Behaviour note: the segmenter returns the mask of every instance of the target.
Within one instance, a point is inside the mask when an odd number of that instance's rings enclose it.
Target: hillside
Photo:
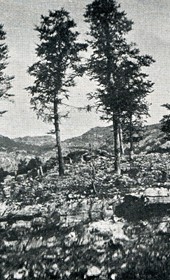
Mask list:
[[[75,149],[79,149],[84,148],[89,149],[90,147],[90,146],[95,149],[106,146],[111,145],[112,145],[112,126],[109,126],[105,127],[96,127],[91,129],[85,133],[80,136],[69,139],[66,139],[66,140],[62,142],[63,148],[70,151]]]
[[[53,139],[47,136],[35,137],[26,137],[13,139],[0,135],[0,167],[8,171],[13,171],[17,169],[18,163],[19,163],[21,159],[25,159],[29,160],[34,157],[45,157],[45,160],[54,154],[53,150],[54,144]],[[47,153],[47,156],[44,155]]]
[[[29,153],[41,153],[44,149],[44,151],[48,149],[49,147],[50,149],[55,146],[55,142],[52,137],[47,136],[29,137],[31,136],[25,137],[22,138],[22,137],[11,139],[8,137],[7,137],[0,135],[0,151],[4,151],[8,152],[15,151],[23,151],[23,150]]]
[[[135,152],[138,153],[144,152],[148,153],[152,153],[161,152],[161,153],[165,152],[169,152],[168,142],[165,138],[165,132],[164,134],[161,130],[161,125],[159,124],[152,124],[154,125],[149,125],[144,128],[144,130],[142,138],[135,146]]]
[[[14,138],[13,140],[17,143],[21,143],[26,145],[39,146],[46,146],[53,147],[55,145],[55,141],[54,137],[45,135],[46,136],[36,136],[32,137],[30,136]]]
[[[126,280],[170,280],[170,271],[169,260],[170,256],[169,247],[170,219],[170,173],[167,168],[170,163],[169,154],[149,154],[136,157],[134,161],[135,174],[126,170],[122,176],[115,175],[112,159],[99,157],[94,163],[95,171],[95,178],[92,167],[89,163],[67,164],[64,176],[59,178],[57,168],[52,169],[42,176],[38,176],[34,178],[27,176],[9,178],[1,184],[0,193],[0,230],[1,234],[0,247],[0,280],[31,280],[35,279],[42,280],[52,279],[65,280]],[[166,172],[166,179],[161,171]],[[125,166],[128,167],[128,161]]]
[[[5,280],[30,280],[34,279],[43,280],[51,279],[66,280],[90,280],[94,279],[103,280],[170,280],[169,254],[170,212],[170,159],[168,153],[150,153],[153,149],[160,148],[166,144],[158,124],[145,127],[143,138],[136,146],[136,151],[147,151],[149,154],[140,154],[134,157],[133,166],[125,159],[122,167],[122,175],[117,175],[114,171],[113,158],[109,156],[98,156],[94,162],[74,162],[65,166],[65,176],[58,177],[58,168],[54,166],[40,174],[34,175],[30,173],[16,176],[8,176],[0,185],[0,230],[1,234],[0,249],[0,279]],[[100,128],[96,127],[79,137],[66,140],[62,143],[68,150],[88,148],[91,143],[95,148],[110,146],[112,136],[111,127]],[[12,154],[18,158],[22,156],[31,157],[27,152],[23,150],[6,153],[5,161]],[[20,145],[31,146],[38,137],[32,139],[27,136]],[[39,142],[42,151],[49,140],[45,137],[41,137]],[[21,142],[14,141],[18,146]],[[13,146],[13,142],[6,139]]]
[[[113,148],[113,137],[112,126],[109,126],[105,127],[97,127],[93,128],[82,135],[78,137],[76,137],[63,141],[63,148],[69,150],[74,150],[84,148],[88,149],[90,146],[90,144],[93,149],[102,148],[111,151]],[[154,125],[149,125],[145,126],[143,131],[142,134],[142,139],[134,144],[135,152],[135,153],[148,152],[148,153],[153,152],[163,152],[168,150],[169,148],[169,143],[164,139],[165,135],[161,130],[160,128],[160,124],[152,124]],[[128,146],[126,142],[125,146],[125,150]]]
[[[89,149],[91,146],[93,149],[104,148],[102,149],[112,150],[113,146],[113,141],[112,126],[105,127],[96,127],[91,129],[85,133],[80,136],[71,138],[66,140],[62,141],[62,145],[64,154],[79,149]],[[7,150],[12,149],[18,149],[27,151],[28,153],[34,151],[40,155],[52,150],[55,146],[55,138],[51,136],[39,136],[31,137],[31,136],[15,138],[13,140],[6,137],[1,136],[0,141],[1,149],[7,148]],[[168,144],[164,138],[164,133],[160,129],[160,124],[155,124],[151,125],[145,126],[144,130],[142,134],[142,139],[135,144],[135,153],[146,152],[158,152],[168,148]],[[125,144],[125,148],[128,147],[128,144]]]
[[[107,144],[111,144],[112,140],[112,128],[113,127],[110,126],[106,127],[96,127],[91,129],[85,133],[77,137],[70,138],[63,141],[62,140],[62,144],[64,151],[64,152],[80,148],[84,148],[88,149],[90,144],[94,147],[92,148],[98,148],[102,146]],[[13,139],[17,145],[25,145],[26,148],[31,145],[33,148],[38,147],[36,146],[43,148],[41,149],[50,148],[54,148],[55,146],[55,138],[51,136],[35,136],[33,137],[29,136],[25,136],[27,137],[23,137],[15,138]]]
[[[21,158],[25,158],[29,159],[36,156],[40,157],[44,160],[55,156],[55,139],[51,136],[20,137],[13,139],[0,135],[0,166],[4,168],[10,169],[16,167]],[[110,152],[113,150],[113,143],[112,126],[105,127],[96,127],[91,129],[85,133],[80,136],[68,139],[62,142],[63,154],[66,155],[71,152],[78,150],[98,149],[102,149],[106,150]],[[142,139],[134,144],[134,149],[136,154],[144,153],[161,152],[169,152],[170,148],[170,144],[168,140],[167,142],[164,137],[164,133],[160,129],[160,124],[155,124],[153,125],[149,125],[145,127],[143,132]],[[128,145],[126,142],[125,147],[125,152],[127,151]]]

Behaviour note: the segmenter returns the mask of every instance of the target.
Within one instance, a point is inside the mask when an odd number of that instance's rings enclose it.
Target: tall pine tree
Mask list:
[[[6,69],[8,65],[8,48],[6,42],[5,44],[6,37],[6,33],[3,28],[3,26],[4,25],[0,24],[0,98],[3,99],[9,99],[14,94],[10,94],[9,91],[11,88],[11,81],[12,81],[14,77],[12,76],[8,76],[6,73]],[[7,110],[2,110],[1,112],[0,110],[0,115],[3,115],[6,111]]]
[[[120,133],[122,120],[129,115],[133,115],[135,111],[139,111],[138,105],[142,103],[152,86],[151,82],[146,80],[147,75],[141,72],[141,67],[150,65],[153,61],[150,56],[140,56],[139,51],[134,44],[127,43],[126,36],[131,29],[133,22],[127,19],[125,12],[120,10],[120,5],[117,4],[115,0],[94,0],[92,4],[87,5],[85,15],[85,21],[89,23],[90,27],[90,38],[88,42],[92,49],[92,54],[88,62],[88,72],[92,79],[96,80],[98,84],[97,91],[90,95],[95,98],[96,98],[97,106],[103,109],[105,119],[106,118],[112,120],[113,124],[114,141],[115,171],[119,174],[121,173],[120,166]]]
[[[86,44],[78,43],[77,38],[79,34],[78,32],[73,30],[76,26],[75,22],[70,17],[68,12],[63,9],[55,11],[50,11],[48,16],[41,16],[40,26],[35,27],[39,34],[40,42],[35,51],[39,60],[28,69],[29,74],[35,78],[33,86],[27,88],[31,95],[31,103],[38,116],[42,117],[46,121],[53,122],[54,126],[54,131],[56,138],[57,154],[59,166],[59,174],[61,177],[64,173],[64,168],[61,145],[60,134],[60,122],[61,116],[59,110],[64,98],[69,99],[69,91],[67,89],[75,85],[75,77],[81,74],[80,58],[79,52],[86,49]]]
[[[143,67],[149,67],[154,61],[151,56],[146,55],[144,56],[140,55],[140,50],[136,48],[132,50],[135,52],[128,57],[127,57],[122,61],[120,70],[121,76],[120,78],[122,82],[122,93],[124,90],[124,95],[125,99],[122,104],[124,106],[124,110],[122,106],[122,120],[126,125],[126,129],[128,133],[130,146],[129,151],[129,156],[132,160],[133,144],[133,137],[134,133],[139,132],[142,127],[143,121],[143,117],[149,116],[149,105],[146,99],[147,95],[152,92],[153,83],[148,79],[148,74],[143,72]]]

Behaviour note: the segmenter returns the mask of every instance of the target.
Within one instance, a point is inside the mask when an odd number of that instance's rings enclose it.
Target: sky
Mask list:
[[[83,20],[83,15],[86,5],[92,2],[92,0],[10,0],[0,0],[0,23],[2,23],[7,34],[6,44],[8,45],[10,58],[7,70],[8,75],[15,75],[12,85],[11,93],[15,95],[14,102],[5,102],[1,100],[0,105],[0,109],[6,109],[9,111],[0,118],[0,134],[10,137],[45,135],[53,126],[43,123],[42,120],[37,120],[36,114],[30,109],[30,97],[28,93],[25,89],[28,86],[32,85],[32,80],[27,73],[28,66],[31,66],[35,61],[35,46],[39,42],[37,34],[34,29],[35,25],[39,24],[41,14],[48,15],[48,10],[56,10],[63,7],[68,11],[77,24],[77,30],[81,33],[80,40],[84,40],[87,27]],[[126,11],[128,18],[134,21],[133,29],[129,35],[129,40],[135,42],[139,48],[142,54],[150,54],[156,61],[148,70],[150,80],[154,81],[154,91],[148,96],[148,102],[152,104],[150,108],[150,117],[147,124],[158,123],[162,116],[167,111],[161,105],[165,103],[170,103],[170,77],[169,79],[170,68],[170,0],[118,0],[121,5],[121,9]],[[104,126],[109,124],[100,120],[99,115],[94,111],[90,113],[82,112],[76,110],[72,108],[68,119],[63,120],[61,126],[61,136],[63,140],[71,137],[80,135],[89,129],[96,126]],[[70,98],[69,103],[73,106],[81,106],[89,103],[87,99],[86,94],[94,87],[94,83],[90,82],[88,77],[77,80],[77,86],[70,90]]]

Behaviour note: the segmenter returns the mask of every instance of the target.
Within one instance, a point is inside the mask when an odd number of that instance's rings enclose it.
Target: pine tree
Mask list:
[[[49,16],[41,16],[40,26],[35,27],[39,34],[40,42],[36,49],[36,53],[39,60],[28,69],[29,74],[35,78],[33,86],[27,88],[31,95],[31,103],[38,116],[43,118],[44,121],[54,122],[54,131],[56,138],[57,153],[59,166],[59,174],[61,177],[64,173],[64,168],[61,145],[60,134],[60,123],[61,115],[59,111],[63,98],[69,99],[69,93],[68,88],[75,85],[75,77],[82,74],[82,68],[80,65],[80,57],[79,52],[86,49],[86,44],[77,43],[78,32],[73,30],[76,26],[75,22],[70,17],[68,12],[63,9],[55,11],[49,11]]]
[[[120,133],[122,121],[128,115],[134,115],[136,111],[140,111],[138,104],[141,104],[152,86],[151,82],[145,80],[147,75],[141,72],[141,67],[150,65],[154,60],[149,56],[140,56],[138,50],[133,43],[127,43],[126,36],[131,29],[133,22],[127,19],[125,12],[120,10],[120,5],[117,4],[115,0],[94,0],[92,4],[87,5],[85,15],[85,21],[90,24],[90,39],[88,42],[92,49],[92,54],[88,62],[88,72],[93,80],[97,81],[98,85],[96,92],[92,93],[91,97],[95,97],[98,108],[102,109],[104,114],[103,117],[112,121],[113,123],[114,141],[115,171],[120,174],[121,173],[120,166]]]
[[[126,129],[128,132],[130,146],[129,151],[129,158],[132,159],[134,133],[139,133],[142,128],[143,122],[143,117],[149,116],[149,105],[146,99],[147,95],[152,92],[153,83],[148,79],[148,75],[142,71],[143,67],[149,67],[154,61],[151,57],[147,55],[143,56],[139,54],[139,49],[136,48],[135,52],[136,52],[134,56],[129,57],[126,61],[122,63],[122,77],[125,77],[123,86],[125,89],[125,97],[124,104],[125,108],[123,112],[123,122],[126,123]],[[127,129],[128,126],[128,131]]]
[[[3,29],[3,25],[0,24],[0,98],[3,99],[8,99],[14,95],[12,94],[10,94],[9,91],[11,88],[11,81],[12,81],[14,77],[12,76],[8,76],[5,72],[8,65],[8,48],[6,42],[5,44],[6,37],[6,33]],[[1,111],[0,110],[0,115],[2,115],[7,111],[5,110]]]

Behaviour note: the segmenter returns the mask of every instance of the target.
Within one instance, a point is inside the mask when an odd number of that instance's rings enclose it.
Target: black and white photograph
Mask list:
[[[170,280],[170,0],[0,0],[0,185],[0,280],[164,280]]]

